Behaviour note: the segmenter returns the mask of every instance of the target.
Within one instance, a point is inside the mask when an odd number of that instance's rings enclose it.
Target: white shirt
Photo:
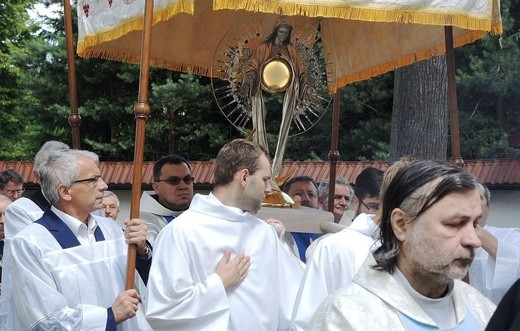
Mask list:
[[[457,326],[457,319],[455,315],[455,308],[453,300],[453,290],[454,284],[452,280],[448,286],[448,292],[442,298],[429,298],[416,291],[410,284],[406,278],[396,266],[394,273],[392,275],[396,281],[414,300],[432,319],[441,330],[453,328]]]
[[[71,229],[72,233],[74,233],[78,240],[82,245],[90,244],[96,241],[94,234],[97,227],[97,221],[91,216],[89,216],[87,225],[79,220],[61,211],[55,207],[51,205],[51,210]]]

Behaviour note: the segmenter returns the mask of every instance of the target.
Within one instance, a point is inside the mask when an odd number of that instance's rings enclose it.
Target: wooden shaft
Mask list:
[[[80,126],[81,118],[78,112],[77,83],[75,61],[75,57],[73,39],[71,5],[69,0],[63,0],[64,8],[64,17],[66,41],[67,47],[68,69],[68,77],[70,100],[70,114],[68,120],[72,130],[72,145],[74,149],[81,149],[80,140]]]
[[[458,108],[457,101],[457,95],[455,79],[455,64],[454,55],[453,32],[453,28],[450,26],[445,26],[445,39],[446,55],[447,67],[448,89],[448,99],[450,118],[451,145],[452,149],[452,162],[456,164],[464,164],[461,155]]]
[[[335,186],[336,174],[336,166],[339,159],[338,143],[339,137],[339,128],[340,106],[340,92],[338,89],[334,95],[333,104],[332,134],[331,141],[331,149],[328,156],[330,162],[329,185],[329,190],[327,210],[333,213],[334,205]]]
[[[141,194],[142,180],[142,173],[144,153],[145,130],[148,117],[150,113],[150,108],[148,102],[149,65],[151,48],[152,36],[153,0],[146,0],[145,5],[144,22],[142,42],[141,62],[138,100],[134,108],[134,112],[136,120],[136,129],[134,154],[133,175],[130,216],[131,219],[139,217],[139,207]],[[129,245],[128,252],[127,268],[125,288],[130,289],[134,288],[135,272],[135,265],[137,254],[137,249],[136,245]]]

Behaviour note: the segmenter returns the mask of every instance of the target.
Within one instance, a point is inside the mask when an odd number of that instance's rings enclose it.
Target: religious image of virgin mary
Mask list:
[[[268,149],[265,123],[266,111],[262,93],[262,89],[271,93],[285,91],[283,104],[282,117],[277,146],[273,163],[273,174],[277,175],[280,168],[294,111],[302,97],[306,85],[306,71],[301,67],[298,54],[291,41],[293,27],[285,16],[281,16],[276,21],[272,30],[263,43],[256,47],[245,68],[244,76],[240,91],[240,95],[251,97],[253,126],[255,130],[253,140]],[[265,76],[282,74],[287,71],[286,82],[279,86],[273,87],[266,83]]]

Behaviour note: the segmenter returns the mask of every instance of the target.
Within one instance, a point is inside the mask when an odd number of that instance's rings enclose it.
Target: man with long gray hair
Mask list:
[[[127,261],[127,244],[137,244],[137,271],[146,280],[151,258],[150,250],[146,242],[146,220],[134,219],[125,221],[126,229],[126,238],[118,224],[106,218],[92,215],[92,211],[102,207],[103,192],[108,188],[102,178],[97,155],[91,152],[76,150],[60,150],[51,153],[39,169],[42,190],[51,205],[40,219],[24,228],[12,239],[10,247],[12,259],[11,271],[12,287],[13,306],[11,330],[115,330],[117,324],[120,330],[138,330],[137,322],[135,318],[140,296],[135,289],[125,290],[125,273]]]
[[[399,170],[384,193],[382,202],[380,246],[367,259],[351,283],[326,299],[313,317],[309,330],[361,330],[365,329],[384,330],[422,330],[433,329],[468,330],[483,330],[496,306],[472,287],[460,280],[466,274],[475,255],[475,251],[481,244],[475,230],[482,215],[480,196],[475,178],[464,169],[433,161],[415,161]]]

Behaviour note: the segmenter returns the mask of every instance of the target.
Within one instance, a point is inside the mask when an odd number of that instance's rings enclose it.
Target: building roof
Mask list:
[[[465,169],[472,173],[482,182],[489,186],[506,187],[520,187],[520,160],[512,159],[496,159],[492,160],[465,160]],[[111,189],[124,188],[130,188],[133,181],[133,162],[100,162],[101,176]],[[307,175],[318,181],[328,179],[330,166],[329,162],[284,162],[280,173],[282,177],[292,174],[294,176]],[[364,162],[352,161],[338,161],[336,171],[338,176],[342,176],[353,183],[358,174],[367,167],[374,167],[385,171],[389,165],[387,161],[368,161]],[[195,185],[200,187],[211,186],[213,182],[214,165],[213,161],[190,161]],[[33,171],[32,162],[0,161],[0,171],[13,168],[19,172],[28,188],[37,185]],[[144,162],[142,173],[142,182],[144,190],[150,188],[153,180],[152,172],[154,161]]]

